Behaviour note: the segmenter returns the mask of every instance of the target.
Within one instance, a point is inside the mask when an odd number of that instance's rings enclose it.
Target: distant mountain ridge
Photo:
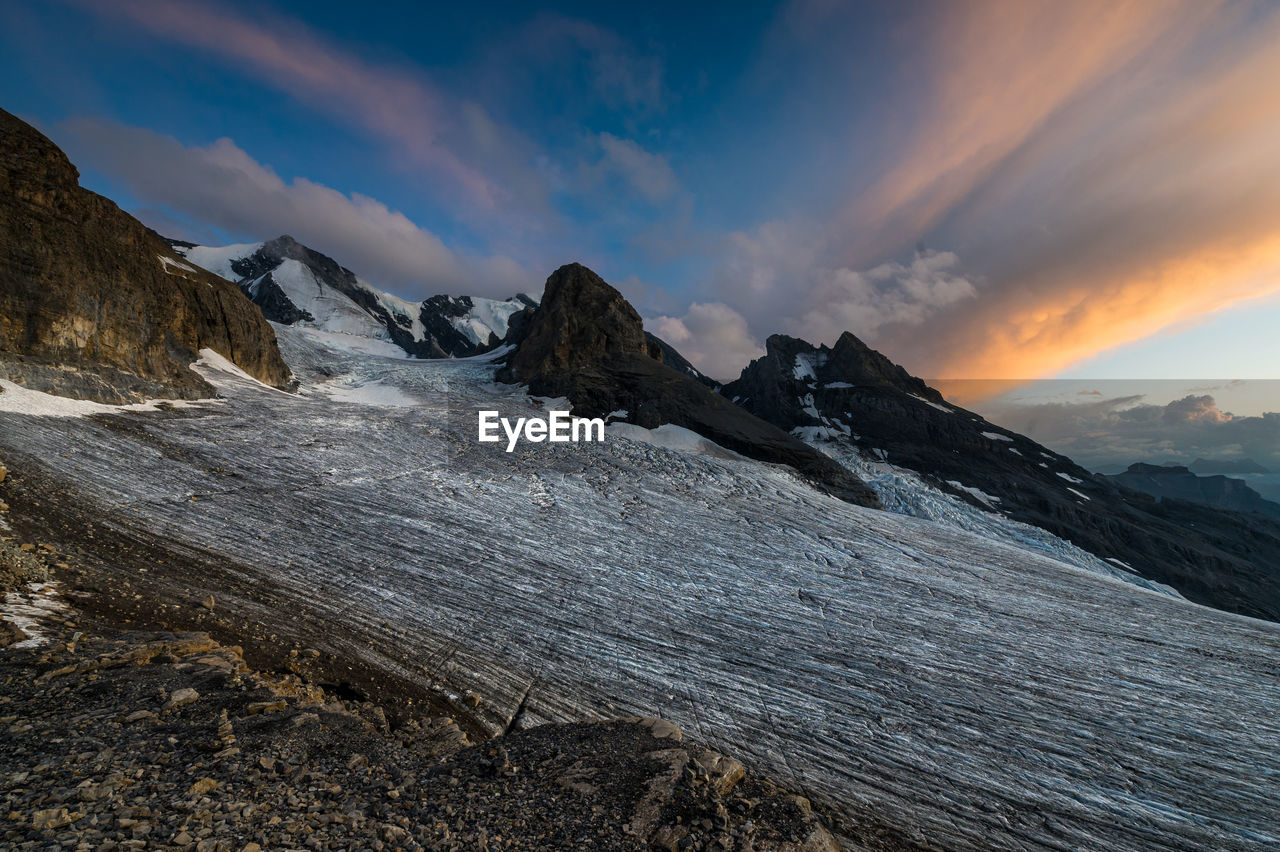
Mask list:
[[[1134,463],[1123,473],[1106,477],[1125,487],[1148,494],[1161,500],[1174,499],[1240,512],[1253,512],[1280,521],[1280,505],[1264,498],[1244,481],[1221,475],[1202,476],[1183,466]]]
[[[1197,475],[1259,474],[1264,475],[1273,473],[1273,471],[1250,459],[1230,460],[1216,460],[1197,458],[1187,467],[1191,472]]]
[[[173,249],[192,263],[237,284],[269,320],[287,325],[301,324],[326,331],[391,342],[409,355],[425,358],[464,357],[481,354],[502,345],[513,328],[518,329],[538,302],[523,293],[505,301],[477,297],[438,295],[420,302],[410,302],[374,287],[327,256],[284,235],[268,242],[212,247],[170,239]]]
[[[946,401],[941,394],[847,332],[830,348],[779,334],[766,340],[766,354],[747,365],[739,378],[720,389],[726,397],[765,420],[834,454],[849,452],[917,473],[941,490],[982,509],[1041,528],[1109,562],[1176,589],[1187,598],[1222,609],[1280,621],[1280,524],[1259,515],[1181,501],[1161,501],[1089,472],[1066,457]]]

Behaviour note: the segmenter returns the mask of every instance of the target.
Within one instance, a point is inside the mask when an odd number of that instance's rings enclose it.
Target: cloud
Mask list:
[[[1005,427],[1023,433],[1093,469],[1119,469],[1137,461],[1189,463],[1197,458],[1249,458],[1271,469],[1280,469],[1280,413],[1267,412],[1256,416],[1238,416],[1221,410],[1211,395],[1189,395],[1162,405],[1144,403],[1141,396],[1131,395],[1078,403],[994,403],[983,408],[984,415]]]
[[[833,341],[844,331],[849,330],[874,341],[879,330],[887,326],[917,326],[955,303],[975,298],[978,291],[970,280],[957,272],[959,260],[955,253],[926,251],[916,253],[909,263],[888,262],[864,271],[845,268],[817,271],[815,281],[806,294],[806,309],[801,316],[788,320],[786,324],[797,335],[809,335],[825,342]]]
[[[747,362],[764,354],[764,348],[751,336],[745,317],[723,303],[698,303],[694,302],[683,317],[661,316],[645,322],[651,332],[674,347],[703,373],[721,382],[735,379]]]
[[[344,123],[352,123],[390,144],[413,168],[425,168],[480,210],[500,212],[515,200],[539,207],[544,189],[532,169],[533,153],[522,150],[520,136],[509,128],[498,128],[480,106],[453,99],[416,72],[370,62],[321,38],[300,21],[262,13],[247,18],[224,6],[198,0],[122,0],[108,4],[73,0],[96,14],[124,19],[143,31],[217,55],[239,70],[249,74]]]
[[[443,292],[504,297],[536,285],[538,278],[507,257],[467,257],[448,248],[440,238],[373,198],[354,193],[349,196],[301,177],[287,182],[224,137],[206,146],[185,146],[173,138],[142,129],[109,122],[82,119],[67,122],[60,127],[77,159],[119,178],[137,198],[235,233],[266,239],[286,233],[331,256],[367,280],[414,299]],[[151,206],[139,211],[159,228],[174,220],[172,214],[157,218]]]
[[[914,328],[962,303],[978,298],[980,286],[964,269],[956,253],[919,249],[905,262],[888,261],[865,269],[829,265],[833,252],[824,235],[783,222],[769,222],[750,232],[736,232],[728,236],[723,249],[726,258],[717,275],[716,289],[724,302],[749,306],[746,315],[761,337],[780,330],[815,343],[832,343],[847,330],[874,346],[889,328]]]
[[[604,131],[597,138],[604,155],[600,166],[620,176],[643,197],[653,204],[671,198],[679,189],[679,182],[666,158],[647,151],[634,141],[617,137]]]
[[[1273,156],[1280,144],[1280,51],[1280,7],[1221,3],[977,2],[942,4],[935,15],[902,18],[900,67],[884,66],[885,120],[859,125],[873,136],[826,179],[846,188],[832,208],[764,223],[729,240],[735,251],[722,262],[717,297],[744,313],[757,333],[781,326],[802,337],[827,338],[842,324],[920,375],[972,379],[1022,379],[1052,374],[1109,349],[1201,321],[1216,312],[1280,293],[1280,187]],[[947,271],[955,280],[936,289],[886,287],[869,276],[887,262],[898,280],[921,241],[959,256]],[[831,18],[858,14],[829,3],[798,3],[783,20],[790,38],[812,40],[812,56],[829,56],[821,41],[841,39],[848,28]],[[832,64],[829,86],[866,67]]]

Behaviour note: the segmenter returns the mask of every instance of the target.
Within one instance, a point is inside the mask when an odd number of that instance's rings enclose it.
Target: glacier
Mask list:
[[[880,486],[909,512],[866,510],[819,494],[785,468],[739,459],[687,440],[655,440],[615,427],[603,444],[521,444],[513,454],[476,441],[476,411],[498,408],[507,416],[538,416],[544,406],[516,387],[494,384],[492,358],[414,361],[343,346],[338,335],[276,325],[282,351],[301,384],[296,395],[269,389],[209,358],[198,366],[221,398],[187,405],[87,411],[22,397],[0,407],[0,452],[9,466],[71,484],[107,525],[231,559],[244,575],[288,589],[290,608],[343,625],[362,641],[332,648],[448,694],[478,693],[483,724],[497,733],[520,711],[524,723],[637,714],[670,718],[692,736],[778,778],[828,808],[851,849],[870,825],[892,827],[906,839],[956,849],[1267,849],[1280,843],[1280,626],[1212,610],[1137,584],[1120,568],[992,521],[959,515],[887,468]]]

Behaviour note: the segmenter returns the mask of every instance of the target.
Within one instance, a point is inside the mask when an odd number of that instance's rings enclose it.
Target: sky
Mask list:
[[[287,3],[226,0],[0,0],[0,106],[39,126],[79,165],[83,181],[164,234],[207,244],[256,241],[288,233],[397,295],[537,293],[551,270],[573,260],[592,266],[635,304],[649,327],[716,379],[732,379],[773,332],[830,344],[848,329],[920,376],[956,379],[1280,379],[1280,138],[1280,3],[1154,0],[1140,2],[915,0],[883,3],[812,0],[770,4]]]

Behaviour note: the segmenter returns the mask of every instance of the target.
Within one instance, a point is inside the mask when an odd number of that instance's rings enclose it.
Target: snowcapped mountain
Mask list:
[[[202,246],[171,240],[173,248],[190,262],[237,284],[269,320],[287,325],[301,325],[329,332],[390,342],[416,357],[467,357],[489,351],[502,344],[513,327],[517,328],[537,303],[523,293],[503,301],[476,297],[438,295],[421,302],[410,302],[374,287],[331,259],[286,235],[267,242],[216,247]]]
[[[821,448],[869,481],[886,505],[929,518],[931,510],[913,496],[896,493],[904,476],[940,495],[948,494],[976,509],[1044,530],[1116,567],[1172,588],[1192,601],[1280,622],[1280,525],[1259,516],[1181,502],[1160,502],[1086,470],[1070,459],[946,401],[941,394],[847,332],[830,348],[780,334],[768,338],[766,355],[752,362],[722,393],[757,416]]]

